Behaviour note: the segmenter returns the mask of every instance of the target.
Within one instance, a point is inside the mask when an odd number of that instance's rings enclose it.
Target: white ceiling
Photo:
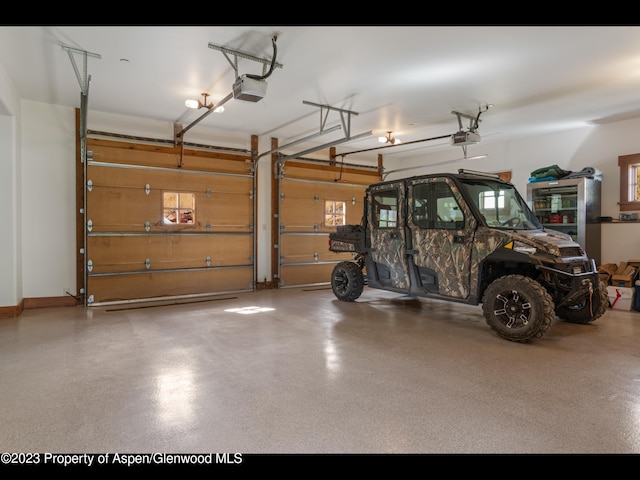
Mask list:
[[[265,99],[255,103],[229,99],[222,114],[212,113],[201,120],[196,127],[222,129],[227,137],[247,140],[253,135],[276,137],[282,146],[339,124],[346,128],[297,144],[290,154],[349,136],[365,136],[336,146],[337,153],[380,147],[377,137],[391,130],[405,145],[350,157],[376,160],[377,154],[400,156],[447,148],[460,157],[460,148],[450,146],[448,140],[418,141],[451,134],[459,129],[454,110],[473,117],[486,105],[494,105],[481,115],[478,131],[485,143],[554,132],[591,124],[640,116],[640,26],[347,26],[1,26],[0,31],[0,63],[23,99],[80,108],[81,80],[89,77],[88,110],[146,118],[187,126],[208,110],[188,110],[183,102],[207,92],[214,104],[231,94],[236,72],[221,50],[210,48],[209,43],[271,60],[274,54],[272,39],[276,34],[276,61],[283,65],[270,73]],[[263,64],[237,56],[237,74],[263,75]],[[333,107],[321,109],[305,102]],[[463,116],[463,126],[467,128],[470,122]],[[174,138],[172,129],[165,138]]]

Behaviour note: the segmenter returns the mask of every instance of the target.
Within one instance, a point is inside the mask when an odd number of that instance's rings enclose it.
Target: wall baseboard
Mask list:
[[[14,318],[20,316],[24,308],[24,300],[21,300],[17,306],[0,307],[0,319],[7,318]]]
[[[5,318],[12,318],[19,317],[25,309],[56,307],[78,306],[79,304],[76,298],[69,296],[63,296],[59,297],[50,297],[28,298],[22,299],[17,306],[0,307],[0,319]]]

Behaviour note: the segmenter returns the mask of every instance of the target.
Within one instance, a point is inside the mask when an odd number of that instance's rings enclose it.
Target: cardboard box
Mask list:
[[[610,282],[612,286],[623,287],[632,287],[634,281],[637,274],[637,268],[633,266],[628,264],[628,262],[621,262],[617,267],[615,274],[612,275]]]
[[[635,275],[613,275],[611,278],[610,283],[612,286],[619,287],[624,287],[629,288],[633,286],[634,278],[635,280]]]
[[[631,310],[633,305],[635,289],[631,288],[614,286],[608,286],[607,289],[608,296],[609,298],[610,308],[622,310]]]
[[[604,264],[598,267],[597,271],[600,279],[602,281],[607,285],[611,285],[611,279],[612,275],[616,274],[617,270],[617,264],[610,263],[608,264]]]

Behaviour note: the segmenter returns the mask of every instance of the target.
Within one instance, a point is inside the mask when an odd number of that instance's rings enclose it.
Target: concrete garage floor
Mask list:
[[[640,453],[640,312],[612,310],[592,325],[577,325],[557,321],[543,338],[532,344],[517,344],[499,338],[485,324],[479,307],[407,297],[367,288],[356,303],[337,302],[328,286],[258,291],[228,295],[186,304],[158,306],[131,305],[29,309],[16,319],[0,319],[0,445],[3,452],[83,452],[398,453]]]

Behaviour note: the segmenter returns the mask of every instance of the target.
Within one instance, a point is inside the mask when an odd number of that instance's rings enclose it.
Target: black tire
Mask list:
[[[555,317],[553,299],[543,286],[536,281],[528,277],[520,275],[509,275],[495,280],[487,288],[484,294],[482,309],[487,324],[498,336],[511,341],[525,343],[542,336],[550,327],[552,322]]]
[[[587,295],[578,303],[571,305],[560,307],[556,309],[556,315],[561,319],[571,323],[586,324],[590,323],[603,315],[607,310],[609,302],[606,286],[604,282],[600,281],[597,290],[594,290],[591,298]]]
[[[333,292],[338,299],[342,301],[352,302],[359,298],[363,291],[364,285],[364,276],[362,270],[356,263],[349,261],[344,261],[337,264],[334,268],[332,273],[331,284]]]

